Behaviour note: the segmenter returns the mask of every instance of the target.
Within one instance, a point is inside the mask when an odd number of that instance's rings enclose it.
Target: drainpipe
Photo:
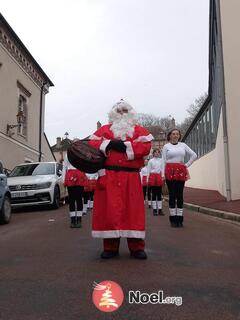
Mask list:
[[[220,0],[219,0],[217,1],[216,2],[216,6],[218,18],[217,20],[218,22],[218,30],[220,30],[219,34],[220,56],[220,60],[222,65],[221,72],[222,82],[223,98],[222,107],[223,129],[223,143],[224,149],[225,177],[227,201],[231,201],[232,198],[231,193],[231,187],[230,166],[229,145],[228,138],[228,134],[227,117],[226,98],[225,85],[224,64],[223,53],[222,32],[221,19]]]
[[[41,88],[40,99],[40,109],[39,126],[39,157],[38,161],[41,162],[42,154],[42,118],[43,102],[43,98],[44,90],[46,83],[44,83]]]

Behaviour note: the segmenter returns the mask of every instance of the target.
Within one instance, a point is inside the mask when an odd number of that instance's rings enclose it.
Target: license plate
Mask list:
[[[27,197],[28,196],[28,192],[14,192],[16,193],[12,193],[11,196],[13,198],[18,198]]]

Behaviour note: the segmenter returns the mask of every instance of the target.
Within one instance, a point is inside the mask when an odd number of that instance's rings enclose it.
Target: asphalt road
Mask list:
[[[185,227],[181,229],[170,228],[167,216],[153,216],[147,209],[147,228],[146,249],[148,260],[140,261],[129,257],[126,240],[122,238],[120,257],[112,260],[103,260],[99,258],[102,248],[101,240],[92,239],[90,233],[91,215],[83,217],[83,227],[79,229],[69,229],[68,207],[64,206],[57,210],[47,210],[31,209],[15,213],[9,225],[0,226],[0,320],[54,320],[117,319],[186,320],[191,319],[236,320],[240,318],[240,224],[227,222],[208,216],[196,214],[190,211],[185,213]],[[105,313],[98,310],[92,302],[93,282],[98,282],[109,280],[117,282],[122,288],[125,296],[122,306],[115,312]],[[175,296],[182,297],[182,305],[166,304],[132,304],[128,302],[130,290],[138,290],[149,294],[163,291],[163,296]]]

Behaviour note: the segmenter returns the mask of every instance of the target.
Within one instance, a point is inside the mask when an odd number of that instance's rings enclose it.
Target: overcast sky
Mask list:
[[[115,102],[122,98],[126,99],[138,112],[149,113],[162,117],[172,115],[179,123],[187,116],[186,108],[208,89],[208,38],[209,0],[67,0],[44,0],[36,2],[31,0],[1,0],[1,12],[11,26],[54,84],[46,98],[45,131],[51,144],[54,144],[57,136],[63,136],[67,130],[70,138],[77,137],[83,138],[96,130],[96,122],[107,123],[107,112]]]

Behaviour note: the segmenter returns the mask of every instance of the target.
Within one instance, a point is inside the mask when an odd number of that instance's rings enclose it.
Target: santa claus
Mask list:
[[[144,250],[145,244],[144,240],[145,236],[145,217],[143,193],[139,171],[144,165],[144,157],[149,154],[153,137],[146,129],[137,124],[137,115],[133,108],[126,102],[122,100],[115,104],[109,113],[109,124],[103,126],[94,133],[90,138],[90,144],[101,150],[106,156],[105,168],[99,171],[99,178],[96,185],[93,212],[92,235],[94,237],[103,238],[104,250],[100,257],[104,259],[112,258],[119,255],[119,246],[121,237],[126,237],[131,255],[138,259],[146,259],[147,256]]]

